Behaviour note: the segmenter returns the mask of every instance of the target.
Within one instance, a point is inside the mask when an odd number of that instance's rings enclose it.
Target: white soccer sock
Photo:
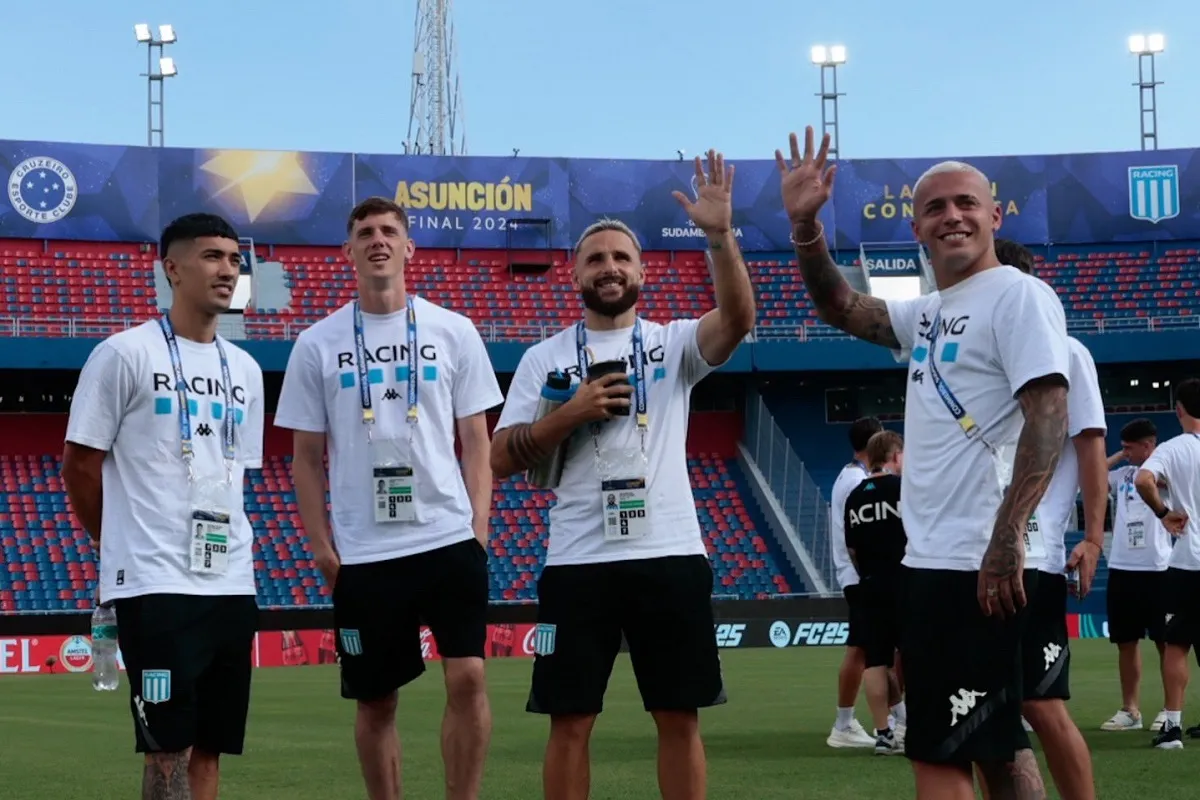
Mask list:
[[[1166,720],[1176,726],[1181,725],[1181,710],[1165,710]]]
[[[906,709],[905,702],[902,700],[891,707],[890,711],[892,715],[897,722],[902,724],[906,723]]]
[[[844,729],[849,727],[853,719],[854,711],[854,707],[844,708],[839,707],[837,710],[836,726],[841,729]]]

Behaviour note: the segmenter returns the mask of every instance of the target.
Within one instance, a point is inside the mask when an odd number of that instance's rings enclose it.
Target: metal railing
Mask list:
[[[50,316],[0,315],[0,338],[103,338],[142,323],[150,317],[83,318],[71,316]],[[1068,331],[1073,334],[1105,334],[1200,329],[1200,316],[1162,316],[1164,317],[1080,319],[1068,320]],[[561,331],[565,327],[562,321],[516,323],[484,320],[475,323],[483,339],[489,342],[538,342]],[[757,326],[750,340],[824,341],[854,338],[839,329],[820,323],[812,324]],[[302,331],[315,322],[317,318],[283,320],[272,320],[251,315],[243,318],[247,338],[257,340],[293,340]]]
[[[752,390],[748,394],[743,444],[765,478],[767,485],[783,508],[784,514],[796,531],[814,564],[817,573],[829,588],[837,587],[836,572],[833,564],[830,534],[829,503],[792,447],[789,439],[774,420],[761,396]]]

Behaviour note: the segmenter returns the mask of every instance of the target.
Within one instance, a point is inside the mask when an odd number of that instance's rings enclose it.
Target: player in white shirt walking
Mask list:
[[[589,790],[589,740],[624,633],[643,702],[658,727],[658,782],[664,797],[704,798],[707,775],[697,709],[725,702],[711,600],[713,577],[695,508],[685,456],[690,393],[697,382],[728,360],[756,321],[750,279],[732,230],[732,166],[727,172],[722,156],[709,151],[707,177],[696,159],[697,202],[674,193],[697,227],[705,232],[713,263],[716,308],[697,320],[679,320],[663,325],[638,317],[636,303],[646,277],[636,236],[621,222],[603,219],[586,229],[577,243],[573,279],[585,305],[583,320],[527,350],[516,370],[493,441],[492,464],[496,475],[508,475],[535,466],[566,442],[565,465],[551,512],[548,557],[540,579],[536,655],[527,711],[550,715],[550,733],[544,763],[545,797],[586,797]],[[581,381],[568,403],[535,420],[542,384],[554,370]],[[602,377],[587,379],[590,367],[615,360],[625,363]],[[614,504],[624,511],[605,513]]]
[[[1136,490],[1170,534],[1179,537],[1171,552],[1166,580],[1163,670],[1166,719],[1152,741],[1153,746],[1163,749],[1183,748],[1182,709],[1189,678],[1188,651],[1200,644],[1200,380],[1188,379],[1175,386],[1176,411],[1183,433],[1159,445],[1136,473],[1134,480]],[[1171,495],[1170,507],[1161,497],[1157,486],[1164,481]]]
[[[902,655],[908,712],[905,750],[914,766],[918,797],[973,797],[972,761],[980,765],[992,797],[1045,797],[1045,788],[1021,720],[1022,675],[1021,638],[1027,593],[1036,588],[1036,570],[1025,570],[1024,532],[1048,486],[1066,441],[1069,350],[1063,307],[1049,286],[997,260],[992,239],[1003,218],[985,175],[967,164],[947,161],[928,170],[914,186],[914,234],[929,250],[939,292],[911,300],[885,301],[854,291],[841,275],[827,248],[818,214],[831,196],[836,166],[827,166],[828,134],[816,152],[810,127],[802,156],[797,137],[792,134],[790,163],[777,151],[782,194],[804,283],[822,320],[872,343],[911,352],[906,407],[903,487],[907,568]]]
[[[400,796],[400,750],[395,721],[398,691],[425,671],[420,637],[422,619],[429,625],[442,658],[447,696],[442,733],[447,798],[478,798],[491,724],[484,669],[489,584],[486,545],[493,486],[485,412],[503,400],[482,339],[470,319],[407,292],[403,269],[415,250],[404,209],[386,198],[368,198],[351,210],[344,253],[357,270],[358,297],[300,334],[290,356],[275,417],[276,426],[294,430],[293,476],[301,515],[318,566],[332,590],[342,696],[357,701],[355,740],[369,799],[380,800]],[[331,511],[326,515],[324,453],[328,444]],[[456,432],[462,446],[462,470],[454,457]]]
[[[837,717],[827,739],[827,745],[836,748],[869,748],[875,746],[875,738],[864,729],[854,716],[855,706],[865,671],[865,653],[863,641],[866,629],[863,619],[864,610],[857,572],[850,558],[845,541],[844,516],[846,498],[868,475],[865,451],[871,436],[884,429],[878,419],[871,417],[855,420],[848,432],[853,455],[852,461],[843,467],[832,485],[830,507],[830,533],[832,557],[837,579],[847,604],[849,629],[843,661],[838,674],[838,692]]]
[[[258,617],[252,555],[254,533],[244,511],[243,478],[245,469],[262,467],[264,396],[261,368],[244,350],[216,335],[218,316],[229,309],[241,264],[237,233],[224,219],[206,213],[177,218],[163,231],[159,252],[173,298],[166,315],[109,337],[95,347],[80,374],[68,422],[62,474],[75,515],[100,549],[99,602],[116,607],[119,644],[129,682],[137,752],[145,754],[142,798],[214,800],[217,796],[220,756],[242,754],[250,695],[252,648]]]
[[[1109,458],[1109,466],[1115,466],[1123,460],[1129,465],[1111,470],[1108,475],[1109,489],[1115,500],[1111,551],[1108,559],[1107,612],[1110,642],[1117,645],[1122,708],[1100,727],[1107,731],[1140,730],[1144,726],[1139,701],[1142,666],[1139,643],[1144,637],[1154,642],[1162,659],[1164,648],[1166,573],[1172,550],[1171,536],[1134,488],[1134,479],[1139,469],[1154,452],[1157,442],[1157,429],[1151,420],[1140,418],[1127,423],[1119,434],[1123,449]],[[1159,731],[1166,716],[1161,710],[1151,725],[1153,731]],[[1166,487],[1160,483],[1160,493],[1168,495]]]

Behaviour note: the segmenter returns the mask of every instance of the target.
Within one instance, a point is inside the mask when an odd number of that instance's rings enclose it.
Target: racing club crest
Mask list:
[[[1128,168],[1129,182],[1129,203],[1130,215],[1133,219],[1145,221],[1154,224],[1177,217],[1180,211],[1179,169],[1177,165],[1164,165],[1162,166],[1132,167]]]
[[[71,212],[78,198],[78,186],[74,175],[66,165],[56,159],[47,157],[33,157],[20,162],[10,175],[7,184],[7,196],[13,208],[22,216],[33,223],[46,224],[62,220]]]

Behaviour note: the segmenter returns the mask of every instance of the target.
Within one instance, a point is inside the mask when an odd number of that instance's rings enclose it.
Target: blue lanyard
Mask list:
[[[635,318],[632,334],[632,349],[634,362],[636,422],[643,434],[648,427],[648,397],[645,377],[644,350],[640,319]],[[577,358],[582,382],[587,378],[588,360],[586,340],[586,328],[581,320],[576,326]]]
[[[937,366],[936,355],[937,342],[940,336],[940,317],[941,311],[940,307],[933,320],[933,330],[929,345],[929,354],[928,367],[930,376],[936,390],[943,403],[969,440],[981,437],[982,431],[955,396],[943,378]],[[987,440],[980,439],[986,448],[994,452]]]
[[[363,423],[369,425],[374,424],[375,416],[372,404],[363,321],[360,302],[356,300],[353,305],[353,321],[355,344],[355,361],[358,374]],[[407,341],[406,339],[408,370],[407,380],[408,422],[415,423],[418,419],[418,353],[417,326],[414,303],[411,294],[406,297]]]
[[[189,469],[189,477],[194,454],[187,387],[176,336],[168,316],[164,314],[159,321],[168,349],[174,374],[181,442],[181,455]],[[224,407],[222,421],[223,456],[230,476],[235,458],[235,426],[231,375],[226,353],[219,337],[214,338],[219,357],[224,396]]]

